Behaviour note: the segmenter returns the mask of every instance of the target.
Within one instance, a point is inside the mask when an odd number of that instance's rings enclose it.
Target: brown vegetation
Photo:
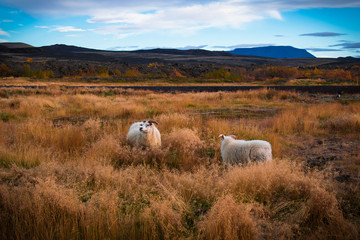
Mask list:
[[[330,99],[293,92],[284,92],[264,89],[255,91],[206,93],[182,93],[174,94],[115,89],[110,92],[97,89],[66,89],[56,86],[45,89],[0,89],[0,239],[251,239],[359,239],[360,201],[358,176],[360,172],[359,152],[360,126],[360,103],[356,101],[341,102],[334,98]],[[221,162],[219,133],[233,134],[242,139],[263,139],[272,143],[274,158],[272,163],[245,166],[224,166]],[[125,141],[127,131],[132,122],[149,118],[158,120],[163,144],[160,149],[131,149]],[[332,147],[337,150],[336,161],[324,163],[322,168],[310,167],[304,159],[314,146],[314,142],[324,141],[335,137],[339,140]],[[344,155],[337,143],[352,143],[354,155]],[[336,181],[338,177],[345,169],[350,176],[346,182]],[[331,149],[322,148],[317,145],[321,156],[325,156]]]

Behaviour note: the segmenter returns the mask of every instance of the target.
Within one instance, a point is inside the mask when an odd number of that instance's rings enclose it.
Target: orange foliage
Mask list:
[[[336,69],[332,70],[327,70],[323,75],[325,79],[333,80],[351,80],[352,78],[351,72],[346,70],[340,69]]]
[[[170,77],[175,78],[184,78],[187,76],[185,76],[179,72],[176,68],[174,68],[173,73],[170,74]]]
[[[0,65],[0,76],[9,76],[11,75],[11,71],[9,67],[5,64],[4,63]]]

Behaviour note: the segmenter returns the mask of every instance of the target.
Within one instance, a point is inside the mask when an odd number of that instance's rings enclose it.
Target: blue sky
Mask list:
[[[360,57],[360,0],[346,0],[252,0],[197,0],[193,1],[181,0],[157,0],[153,1],[143,0],[122,1],[116,0],[11,0],[0,0],[0,42],[23,42],[36,46],[43,46],[57,44],[65,44],[105,50],[128,50],[158,48],[172,48],[185,49],[198,48],[212,50],[231,50],[237,47],[273,46],[291,46],[306,49],[317,57],[344,57],[349,56]]]

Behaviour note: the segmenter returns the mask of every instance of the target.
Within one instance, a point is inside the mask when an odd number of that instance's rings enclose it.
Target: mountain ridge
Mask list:
[[[200,49],[190,49],[184,50],[173,48],[165,48],[143,49],[127,51],[102,50],[63,44],[56,44],[47,46],[35,47],[25,43],[19,42],[6,42],[4,43],[0,43],[0,51],[19,52],[23,51],[24,52],[28,51],[31,52],[52,52],[56,51],[69,53],[70,52],[88,52],[129,53],[143,53],[147,54],[151,53],[158,54],[187,55],[210,56],[232,56],[236,55],[249,56],[254,56],[268,58],[304,58],[309,57],[314,58],[316,57],[309,53],[304,49],[300,49],[289,46],[273,46],[249,48],[237,48],[233,50],[229,51],[215,51]]]
[[[290,46],[265,46],[265,47],[243,48],[237,48],[229,52],[233,54],[243,55],[256,56],[275,58],[279,59],[288,58],[315,58],[315,56],[311,54],[306,50],[305,49],[301,49]]]
[[[99,50],[69,45],[61,44],[39,47],[34,47],[25,43],[18,43],[14,44],[4,43],[0,43],[0,61],[24,62],[27,58],[31,58],[35,61],[57,60],[68,61],[74,61],[108,63],[117,62],[132,64],[147,64],[156,62],[161,63],[196,65],[203,64],[213,64],[225,66],[231,66],[235,65],[240,66],[268,65],[287,66],[293,67],[304,66],[317,66],[330,64],[334,66],[352,66],[360,62],[360,58],[316,58],[312,57],[292,58],[273,58],[260,56],[242,55],[234,54],[230,52],[222,51],[212,51],[200,49],[181,50],[179,49],[162,49],[158,48],[146,50],[124,51]],[[20,46],[20,48],[15,48],[12,46]]]

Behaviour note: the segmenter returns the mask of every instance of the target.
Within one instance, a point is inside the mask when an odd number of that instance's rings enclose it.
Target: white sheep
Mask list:
[[[263,162],[272,160],[272,152],[271,145],[269,142],[261,140],[254,140],[250,141],[240,140],[236,140],[233,135],[227,136],[220,134],[219,137],[222,138],[221,151],[223,162],[233,164],[246,164],[250,162]]]
[[[153,120],[148,120],[150,121],[137,122],[133,123],[130,127],[129,131],[126,138],[127,142],[132,146],[141,147],[160,147],[161,145],[161,136],[159,131],[153,123],[157,124],[159,123]]]

